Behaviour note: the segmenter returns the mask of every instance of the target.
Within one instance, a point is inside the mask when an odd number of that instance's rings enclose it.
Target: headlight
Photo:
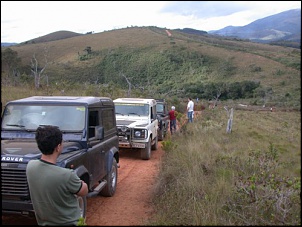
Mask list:
[[[135,137],[141,137],[141,131],[135,131]]]
[[[122,126],[121,129],[122,132],[126,132],[128,128],[126,127],[128,126]]]
[[[147,130],[143,129],[134,129],[134,138],[139,139],[143,139],[147,138]]]

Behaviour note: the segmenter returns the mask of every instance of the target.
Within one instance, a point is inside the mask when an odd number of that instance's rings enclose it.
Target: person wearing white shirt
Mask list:
[[[192,98],[189,97],[188,100],[187,108],[187,112],[188,122],[193,122],[193,117],[194,105],[194,101],[193,103]]]

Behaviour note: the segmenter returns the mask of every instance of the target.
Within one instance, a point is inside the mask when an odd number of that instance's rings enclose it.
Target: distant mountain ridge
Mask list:
[[[215,35],[233,38],[246,39],[255,42],[264,43],[268,43],[289,46],[297,48],[301,48],[301,9],[295,9],[286,11],[257,20],[247,25],[243,26],[228,26],[222,29],[209,31],[208,32],[191,28],[175,29],[171,30],[183,32],[188,34],[201,35]],[[26,44],[47,42],[52,41],[69,38],[77,36],[86,35],[69,31],[57,31],[44,36],[39,37],[31,40],[20,43],[21,44]],[[16,43],[1,43],[1,46],[6,46],[17,45]]]
[[[41,43],[46,42],[59,40],[83,35],[85,34],[77,33],[69,31],[61,30],[63,31],[59,31],[48,34],[40,37],[36,38],[20,43],[21,44],[26,44]],[[16,45],[19,43],[1,43],[1,46],[9,46]]]
[[[19,43],[9,43],[5,42],[0,44],[2,45],[0,46],[4,47],[16,45]]]
[[[301,9],[293,9],[260,19],[257,20],[247,25],[243,26],[228,26],[222,29],[210,31],[207,33],[211,34],[223,36],[235,37],[243,39],[248,39],[255,42],[267,43],[271,42],[280,41],[288,41],[297,42],[301,43]]]
[[[66,31],[62,30],[64,31],[59,31],[51,33],[47,35],[42,36],[28,41],[21,43],[22,44],[37,43],[53,41],[63,39],[69,38],[77,36],[80,36],[84,34],[82,34],[69,31]]]
[[[177,31],[182,32],[189,34],[200,35],[204,35],[209,34],[205,31],[197,30],[190,28],[186,28],[182,29],[173,29],[173,31]]]

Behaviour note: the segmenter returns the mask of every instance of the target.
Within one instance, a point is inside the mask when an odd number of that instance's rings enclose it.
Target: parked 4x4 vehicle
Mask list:
[[[119,143],[119,148],[134,149],[141,149],[141,159],[145,160],[149,160],[151,156],[151,150],[156,150],[158,146],[158,122],[156,112],[156,99],[131,98],[119,98],[114,100],[115,107],[116,111],[116,118],[118,131]]]
[[[118,141],[114,103],[110,98],[104,97],[83,97],[61,96],[35,96],[13,101],[7,103],[2,115],[1,128],[1,182],[2,204],[2,213],[14,213],[29,214],[34,212],[30,196],[26,175],[26,167],[29,161],[33,159],[41,159],[41,153],[37,146],[35,139],[35,134],[37,127],[45,125],[51,125],[58,126],[63,134],[64,147],[62,153],[57,160],[57,165],[63,168],[68,168],[73,169],[77,174],[88,186],[89,192],[87,197],[101,195],[110,197],[115,194],[117,183],[119,156]],[[86,217],[87,204],[86,197],[78,197],[82,213],[82,217]]]
[[[167,104],[165,100],[166,99],[156,99],[157,104],[156,105],[157,115],[159,127],[158,128],[158,140],[161,141],[164,139],[168,131],[169,123],[170,122],[169,117],[169,112]]]

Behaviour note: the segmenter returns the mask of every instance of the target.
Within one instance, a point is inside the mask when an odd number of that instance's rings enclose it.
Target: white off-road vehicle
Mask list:
[[[156,110],[156,99],[132,98],[119,98],[114,100],[116,119],[117,124],[119,141],[119,148],[132,149],[141,149],[141,159],[145,160],[149,160],[151,156],[151,150],[156,150],[158,146],[158,122]]]

